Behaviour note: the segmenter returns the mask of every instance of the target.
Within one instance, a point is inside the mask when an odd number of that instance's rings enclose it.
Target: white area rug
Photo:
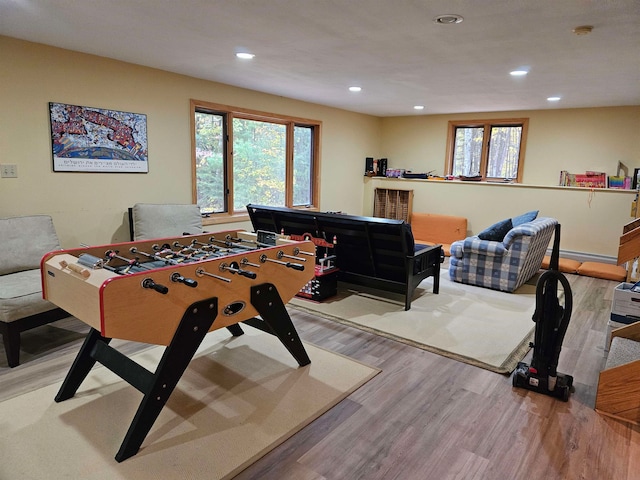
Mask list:
[[[48,386],[0,403],[0,453],[0,480],[73,479],[93,480],[136,479],[225,479],[233,476],[318,417],[376,375],[380,371],[342,356],[305,343],[312,364],[301,368],[276,338],[244,325],[245,335],[232,338],[225,328],[208,334],[137,454],[119,464],[114,458],[143,395],[103,367],[94,368],[73,398],[60,403],[53,402],[60,384]],[[131,358],[154,372],[164,348],[156,346]]]
[[[319,303],[296,297],[290,301],[288,305],[340,322],[498,373],[509,374],[528,352],[535,325],[532,319],[535,303],[535,285],[536,277],[513,293],[505,293],[484,288],[456,283],[449,280],[447,270],[443,269],[441,273],[439,294],[432,294],[433,279],[425,279],[415,292],[410,311],[404,311],[403,296],[379,290],[339,283],[338,295]]]

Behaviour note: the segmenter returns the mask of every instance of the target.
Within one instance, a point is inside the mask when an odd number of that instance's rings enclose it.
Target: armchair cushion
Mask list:
[[[413,212],[411,215],[411,225],[416,245],[442,245],[442,249],[445,255],[449,257],[451,244],[455,241],[465,239],[467,232],[467,219],[463,217],[441,214]]]
[[[506,235],[513,227],[512,220],[510,219],[506,219],[492,225],[479,233],[477,236],[482,240],[495,241],[502,241]]]
[[[559,258],[558,263],[558,270],[563,273],[568,273],[575,274],[582,263],[581,261],[565,258]],[[546,269],[550,269],[551,259],[550,255],[546,255],[543,259],[542,263],[541,268]]]
[[[538,210],[534,210],[534,211],[527,212],[511,219],[513,227],[519,226],[520,225],[524,223],[530,222],[536,219],[539,212]]]
[[[132,207],[130,220],[133,240],[145,240],[165,237],[182,235],[186,233],[193,234],[198,234],[203,232],[202,225],[202,219],[199,207],[194,204],[151,204],[137,203]]]
[[[17,272],[13,274],[0,276],[0,322],[8,323],[53,309],[57,306],[42,298],[40,269],[25,271]]]
[[[46,253],[60,248],[58,238],[51,217],[47,215],[28,216],[7,218],[0,219],[0,275],[6,275],[16,272],[40,268],[40,261]]]
[[[624,267],[612,264],[607,264],[599,262],[584,262],[576,269],[576,273],[580,275],[588,276],[610,280],[621,281],[626,281],[626,270]]]

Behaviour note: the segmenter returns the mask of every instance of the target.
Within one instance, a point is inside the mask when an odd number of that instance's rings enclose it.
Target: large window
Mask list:
[[[251,203],[273,206],[302,207],[317,207],[319,202],[318,194],[319,148],[320,122],[252,111],[204,102],[191,101],[192,114],[194,202],[198,204],[204,214],[228,220],[231,215],[246,215],[246,204]]]
[[[508,120],[498,120],[449,122],[449,127],[447,145],[447,158],[445,168],[445,174],[450,175],[471,177],[480,176],[484,179],[493,180],[513,180],[521,183],[524,160],[524,156],[528,119],[510,119]]]

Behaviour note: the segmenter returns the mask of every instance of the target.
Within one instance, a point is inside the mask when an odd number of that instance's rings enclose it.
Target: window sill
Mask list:
[[[208,216],[202,216],[202,226],[235,223],[250,221],[248,213],[244,214],[240,214],[228,215],[221,214]]]

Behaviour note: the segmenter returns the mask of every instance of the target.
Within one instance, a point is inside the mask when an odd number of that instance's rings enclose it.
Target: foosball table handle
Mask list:
[[[162,294],[166,294],[169,292],[169,288],[163,285],[155,283],[151,278],[145,278],[142,282],[142,287],[145,288],[152,289]]]
[[[190,278],[186,278],[178,273],[176,272],[172,274],[170,278],[172,282],[182,283],[187,286],[193,288],[197,287],[198,283],[196,280]]]

